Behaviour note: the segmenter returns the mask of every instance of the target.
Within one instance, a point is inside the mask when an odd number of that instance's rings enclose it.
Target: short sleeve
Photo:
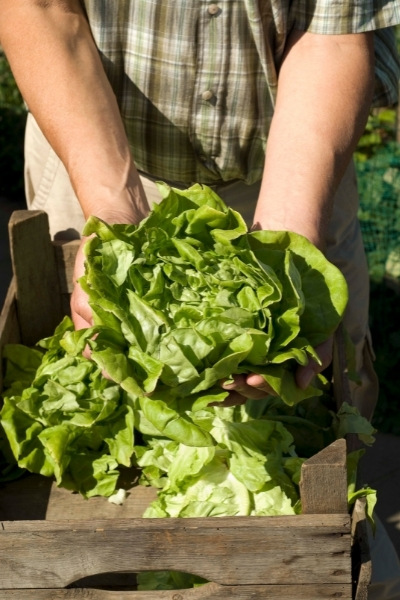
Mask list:
[[[373,107],[392,106],[398,102],[400,70],[400,60],[395,38],[394,27],[400,24],[400,0],[355,0],[351,2],[336,0],[293,0],[290,6],[289,13],[290,26],[302,31],[306,31],[317,34],[344,34],[374,32],[375,64],[375,88],[373,100]]]
[[[398,99],[400,72],[400,60],[394,30],[392,27],[375,30],[374,35],[375,61],[375,87],[373,101],[373,107],[388,107],[397,104]]]
[[[290,19],[292,26],[300,30],[323,34],[336,34],[359,33],[390,27],[400,24],[400,0],[356,0],[352,1],[328,0],[294,0],[290,7]]]

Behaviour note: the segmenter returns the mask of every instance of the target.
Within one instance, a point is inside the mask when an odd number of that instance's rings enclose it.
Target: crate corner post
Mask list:
[[[15,282],[15,293],[18,317],[21,333],[21,342],[26,345],[33,345],[40,339],[52,334],[62,318],[62,308],[60,300],[59,285],[54,250],[50,236],[48,216],[44,211],[17,210],[12,213],[9,224],[10,251]]]

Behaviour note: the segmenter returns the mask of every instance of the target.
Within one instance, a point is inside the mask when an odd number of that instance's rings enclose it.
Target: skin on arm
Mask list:
[[[19,89],[47,139],[65,166],[85,217],[95,215],[110,223],[137,223],[146,215],[149,209],[137,170],[134,165],[116,99],[106,76],[85,15],[79,0],[0,0],[0,40],[9,61]],[[90,323],[90,311],[85,295],[77,284],[70,303],[76,328],[85,327]],[[83,273],[83,253],[79,251],[76,264],[75,279]]]
[[[85,216],[96,215],[110,223],[136,223],[148,213],[148,206],[129,148],[116,99],[107,79],[80,2],[74,0],[0,0],[0,39],[20,89],[45,136],[65,165]],[[257,226],[264,229],[285,229],[300,232],[322,249],[331,199],[364,125],[369,107],[373,76],[372,36],[318,36],[293,31],[289,39],[286,54],[281,67],[277,103],[270,133],[263,182],[255,218]],[[241,402],[244,398],[265,396],[258,375],[238,378],[231,388],[230,403]],[[90,310],[81,288],[76,285],[71,303],[75,327],[84,327],[90,324]],[[83,271],[83,256],[81,250],[76,261],[75,280]]]
[[[321,35],[292,31],[280,70],[276,106],[269,134],[263,178],[254,220],[254,229],[292,231],[304,235],[323,252],[335,192],[348,165],[367,120],[373,94],[374,74],[373,34]],[[297,368],[296,379],[299,386],[305,389],[315,374],[322,371],[330,364],[332,356],[332,338],[317,348],[322,364],[318,366],[313,360],[305,367]],[[236,394],[254,398],[263,397],[268,387],[259,375],[237,376],[234,384],[226,387]]]

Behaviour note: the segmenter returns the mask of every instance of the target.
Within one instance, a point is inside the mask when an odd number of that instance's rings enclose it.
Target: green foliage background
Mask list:
[[[397,139],[397,113],[393,108],[372,113],[355,155],[360,192],[360,218],[369,264],[371,279],[371,306],[370,310],[371,328],[376,356],[376,369],[379,375],[381,388],[379,401],[374,418],[374,424],[379,430],[400,435],[400,238],[400,145]],[[4,54],[0,49],[0,197],[20,201],[24,199],[23,180],[23,145],[26,111],[22,98],[16,86]]]

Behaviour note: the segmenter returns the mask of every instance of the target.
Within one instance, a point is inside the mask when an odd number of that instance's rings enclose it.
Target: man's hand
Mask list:
[[[274,395],[274,392],[261,375],[256,374],[242,375],[234,376],[234,382],[226,384],[222,383],[222,388],[230,392],[229,397],[220,405],[229,406],[244,404],[247,399],[261,399],[268,395]],[[330,364],[332,360],[333,342],[333,336],[326,341],[316,347],[316,351],[322,363],[318,364],[315,360],[310,360],[306,366],[299,366],[295,374],[296,382],[299,388],[306,389],[310,384],[315,376],[325,370]]]
[[[140,179],[134,171],[132,177],[134,183],[126,187],[120,195],[120,205],[126,211],[108,210],[98,206],[95,210],[95,214],[104,221],[109,224],[138,223],[148,215],[149,207]],[[73,277],[74,288],[71,297],[71,314],[75,329],[80,329],[89,327],[93,325],[92,315],[90,307],[88,303],[88,296],[82,289],[78,281],[84,274],[85,270],[84,266],[85,258],[83,247],[89,238],[83,236],[78,250],[75,261]],[[116,205],[118,205],[118,199],[116,196]]]
[[[88,303],[88,296],[82,289],[78,281],[80,277],[84,275],[84,262],[85,258],[84,256],[83,247],[87,240],[87,238],[82,238],[75,261],[73,280],[74,287],[72,292],[70,304],[71,308],[71,316],[76,330],[91,327],[93,324],[91,309]]]

